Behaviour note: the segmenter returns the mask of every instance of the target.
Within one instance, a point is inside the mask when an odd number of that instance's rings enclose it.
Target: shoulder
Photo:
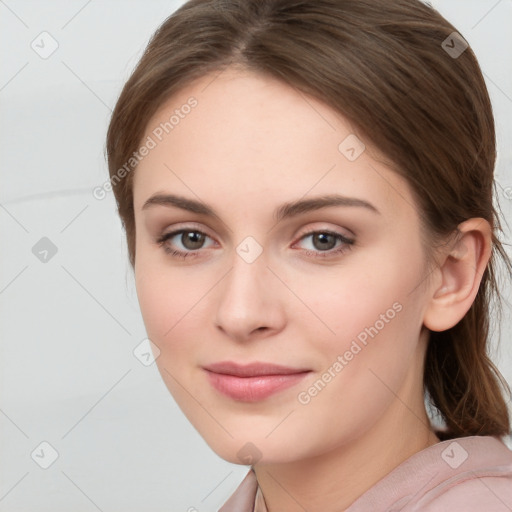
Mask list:
[[[463,510],[466,512],[510,512],[512,509],[512,467],[509,473],[498,476],[481,476],[475,475],[471,478],[458,483],[444,490],[436,495],[426,496],[426,500],[422,500],[423,504],[417,503],[413,510],[420,512],[436,512],[458,510]]]
[[[377,510],[411,512],[450,512],[454,511],[475,512],[512,512],[512,452],[500,438],[491,436],[470,436],[443,441],[418,452],[403,462],[358,498],[346,512],[366,512],[370,510]]]
[[[485,437],[474,437],[457,440],[447,446],[441,456],[449,464],[455,465],[449,457],[455,455],[462,456],[456,452],[461,445],[466,447],[463,462],[447,471],[446,465],[441,472],[444,476],[424,493],[411,509],[418,512],[436,512],[454,510],[463,510],[467,512],[510,512],[512,508],[512,451],[503,443],[495,438]]]

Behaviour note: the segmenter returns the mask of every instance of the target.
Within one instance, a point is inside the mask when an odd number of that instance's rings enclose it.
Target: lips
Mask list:
[[[235,400],[246,402],[254,402],[262,400],[276,393],[299,383],[311,370],[307,369],[289,367],[267,363],[258,362],[242,365],[229,361],[215,363],[204,367],[211,385],[219,392]]]

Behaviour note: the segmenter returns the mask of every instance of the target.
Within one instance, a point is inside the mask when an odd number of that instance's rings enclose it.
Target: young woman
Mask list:
[[[426,510],[512,511],[512,454],[502,440],[511,430],[504,392],[508,386],[487,355],[492,294],[497,292],[497,258],[511,266],[497,236],[501,226],[493,202],[493,173],[496,154],[494,124],[489,96],[474,53],[452,25],[430,7],[416,0],[192,0],[183,5],[157,30],[118,99],[108,132],[107,149],[111,181],[126,235],[141,310],[163,380],[188,419],[216,453],[228,461],[252,467],[222,512]]]

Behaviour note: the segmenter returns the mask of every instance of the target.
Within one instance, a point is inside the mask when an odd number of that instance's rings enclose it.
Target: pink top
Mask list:
[[[441,512],[445,511],[456,512],[512,512],[512,452],[498,437],[488,436],[470,436],[440,442],[416,453],[396,467],[352,503],[344,512]],[[255,472],[251,469],[239,486],[218,512],[268,512],[263,496],[257,482]]]

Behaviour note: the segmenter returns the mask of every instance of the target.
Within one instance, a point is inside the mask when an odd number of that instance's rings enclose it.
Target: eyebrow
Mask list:
[[[283,204],[274,211],[274,219],[278,222],[284,219],[294,217],[309,212],[324,208],[336,206],[353,207],[361,207],[380,215],[379,210],[372,204],[364,200],[357,198],[349,197],[337,194],[330,194],[322,196],[306,199],[301,199]],[[141,210],[146,210],[151,207],[156,205],[170,207],[176,207],[197,214],[220,218],[213,208],[202,202],[182,196],[171,194],[155,194],[145,201]]]

